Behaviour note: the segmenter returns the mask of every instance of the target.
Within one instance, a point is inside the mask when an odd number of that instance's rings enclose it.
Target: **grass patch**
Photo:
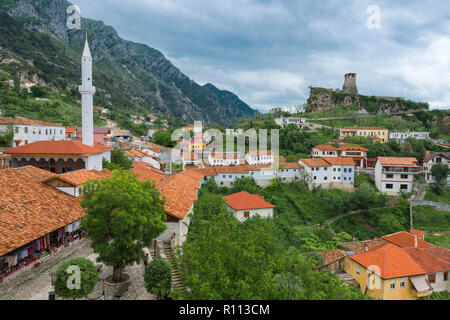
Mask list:
[[[438,202],[446,204],[450,204],[450,188],[446,188],[443,194],[438,196],[437,198],[437,202]],[[424,200],[426,200],[436,202],[436,196],[434,192],[433,193],[430,187],[428,187],[426,193]]]
[[[450,231],[450,212],[438,210],[432,207],[428,206],[418,206],[413,208],[413,220],[414,228],[431,232],[435,232]]]
[[[433,245],[443,247],[450,250],[450,236],[449,234],[443,235],[435,235],[429,234],[425,236],[425,240]]]

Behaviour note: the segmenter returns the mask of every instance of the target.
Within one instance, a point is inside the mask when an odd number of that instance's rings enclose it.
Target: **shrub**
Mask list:
[[[171,268],[169,263],[161,259],[155,259],[148,265],[148,269],[144,276],[145,287],[148,292],[154,294],[158,295],[160,297],[165,296],[170,293],[171,289],[172,280],[171,275]]]

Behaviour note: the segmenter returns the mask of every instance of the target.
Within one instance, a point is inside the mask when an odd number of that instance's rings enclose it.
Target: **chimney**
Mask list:
[[[364,252],[368,252],[368,247],[367,243],[364,243]]]
[[[418,244],[417,235],[414,235],[414,247],[417,248]]]

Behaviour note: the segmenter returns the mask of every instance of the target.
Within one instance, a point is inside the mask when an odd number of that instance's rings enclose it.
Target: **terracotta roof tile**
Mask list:
[[[272,155],[272,151],[270,150],[258,150],[256,151],[252,151],[248,152],[249,156],[255,157],[259,156]]]
[[[350,255],[349,258],[357,262],[367,268],[376,266],[376,269],[371,269],[385,279],[425,274],[435,272],[450,270],[450,262],[447,258],[448,254],[442,258],[442,252],[436,250],[436,248],[394,248],[392,249],[387,249],[373,250],[365,253]],[[449,250],[441,248],[443,252]]]
[[[392,234],[381,237],[385,240],[395,244],[399,246],[400,247],[415,247],[415,240],[417,237],[417,247],[422,248],[434,247],[431,244],[419,238],[414,235],[404,231],[403,231]]]
[[[381,165],[386,166],[393,166],[412,167],[418,167],[417,164],[417,160],[416,158],[406,157],[379,157],[377,158]]]
[[[139,175],[139,180],[141,181],[152,180],[156,182],[160,182],[164,177],[164,172],[153,167],[149,164],[144,162],[134,162],[132,165],[133,169],[131,171]]]
[[[337,149],[337,150],[342,151],[363,151],[368,152],[368,149],[365,148],[360,146],[342,146]]]
[[[44,183],[57,179],[64,181],[74,186],[81,186],[86,182],[90,180],[100,179],[106,177],[112,176],[109,170],[102,173],[96,170],[89,171],[85,169],[80,169],[82,170],[77,170],[53,176],[42,181]]]
[[[354,161],[352,158],[344,157],[327,157],[322,159],[327,162],[331,165],[355,165]]]
[[[423,239],[425,234],[427,233],[426,231],[414,229],[410,229],[410,233],[417,236],[421,239]]]
[[[78,199],[56,189],[41,183],[41,181],[56,175],[52,173],[32,166],[27,167],[4,169],[0,171],[0,256],[12,251],[49,233],[80,219],[84,216],[84,212],[80,206]]]
[[[339,150],[333,146],[329,145],[318,145],[312,148],[314,149],[325,150],[334,151]]]
[[[0,124],[6,124],[25,125],[44,126],[61,127],[63,128],[64,126],[50,122],[44,121],[34,120],[21,117],[17,117],[11,118],[0,117]]]
[[[16,155],[33,155],[37,154],[42,155],[80,155],[95,154],[102,153],[111,148],[105,146],[99,145],[95,145],[92,147],[82,144],[82,141],[78,140],[63,140],[59,141],[40,141],[5,150],[4,151],[5,154]]]
[[[255,209],[274,208],[274,205],[264,200],[264,197],[256,194],[251,194],[245,191],[240,192],[223,197],[226,202],[232,209],[237,210],[248,210]]]
[[[345,256],[345,251],[340,249],[331,249],[333,250],[316,251],[316,253],[321,254],[324,259],[324,261],[321,267],[326,266],[332,263],[344,258]]]
[[[306,165],[306,166],[311,167],[328,167],[331,165],[323,159],[301,159],[298,161],[300,161]]]

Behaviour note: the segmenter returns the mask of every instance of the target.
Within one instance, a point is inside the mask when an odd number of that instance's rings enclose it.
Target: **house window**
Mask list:
[[[28,140],[25,140],[25,144],[28,144]]]
[[[327,167],[324,167],[324,170],[327,171]]]
[[[402,278],[400,282],[400,286],[401,288],[405,288],[406,284],[406,278]]]
[[[327,177],[324,177],[324,180],[327,180]]]
[[[318,177],[314,176],[314,180],[317,180],[317,178]]]
[[[448,272],[444,272],[444,281],[448,281]]]
[[[344,172],[346,173],[347,172],[347,168],[344,168]]]
[[[393,189],[393,184],[386,184],[386,189]]]
[[[400,186],[401,191],[402,190],[407,190],[408,189],[408,185],[402,184]]]
[[[15,127],[15,130],[14,128],[15,133],[19,133],[19,127]]]
[[[352,169],[349,169],[349,173],[353,172],[352,171]]]
[[[249,211],[245,211],[244,213],[244,217],[247,218],[250,216],[250,212]]]
[[[360,267],[358,264],[356,267],[356,273],[359,274],[360,274]]]
[[[393,174],[388,174],[387,173],[386,178],[393,178]]]
[[[28,131],[28,127],[25,127],[24,129],[24,133],[26,133],[27,135]]]
[[[428,281],[431,283],[435,283],[436,281],[436,274],[429,274],[428,277]]]
[[[395,282],[395,278],[394,280],[391,280],[390,285],[390,289],[393,290],[395,289],[395,284],[396,286]]]
[[[408,175],[404,174],[402,174],[401,177],[401,179],[408,179]]]
[[[334,173],[336,170],[336,168],[333,168]]]

